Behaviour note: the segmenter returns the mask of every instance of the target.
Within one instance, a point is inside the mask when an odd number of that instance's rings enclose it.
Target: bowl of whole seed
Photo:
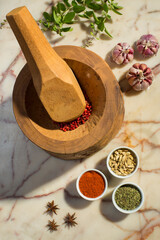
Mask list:
[[[137,171],[139,164],[139,158],[137,154],[132,148],[124,146],[120,146],[120,147],[113,149],[109,154],[106,161],[107,167],[109,171],[114,177],[121,178],[127,178],[131,176]]]
[[[144,194],[142,190],[137,184],[129,182],[125,183],[124,183],[117,186],[113,192],[112,197],[112,202],[116,209],[123,213],[128,214],[137,212],[142,206],[144,201]]]

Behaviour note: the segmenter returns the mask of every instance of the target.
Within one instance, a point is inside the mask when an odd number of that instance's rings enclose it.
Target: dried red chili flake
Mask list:
[[[73,130],[77,128],[81,125],[85,123],[89,118],[89,115],[90,117],[92,111],[92,107],[90,103],[88,103],[90,102],[86,100],[86,107],[82,115],[76,119],[72,121],[68,122],[59,123],[60,129],[60,130],[64,131],[64,132]]]

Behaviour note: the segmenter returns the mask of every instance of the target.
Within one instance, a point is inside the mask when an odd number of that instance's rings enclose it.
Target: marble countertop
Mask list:
[[[121,0],[117,0],[124,7],[122,17],[112,13],[113,22],[108,24],[108,29],[114,37],[111,41],[103,36],[100,40],[94,40],[90,49],[105,59],[112,69],[118,81],[122,78],[131,65],[136,62],[143,62],[153,69],[155,77],[152,86],[146,91],[136,94],[124,93],[125,117],[121,130],[117,135],[105,148],[84,160],[68,161],[61,160],[51,156],[28,140],[20,130],[15,120],[12,108],[12,91],[17,76],[25,63],[25,59],[16,40],[7,22],[0,30],[0,141],[0,240],[41,240],[60,239],[72,240],[93,240],[97,239],[102,240],[106,239],[119,240],[138,240],[142,239],[153,240],[160,240],[160,193],[159,189],[160,181],[160,98],[160,49],[157,55],[149,59],[141,59],[135,58],[133,62],[123,67],[118,67],[110,61],[109,53],[116,43],[126,41],[131,45],[144,34],[150,33],[156,36],[160,43],[160,1],[156,0]],[[112,205],[111,196],[112,191],[120,182],[109,176],[106,168],[105,161],[108,154],[112,149],[121,145],[130,146],[137,152],[140,158],[140,164],[137,173],[125,181],[131,181],[138,184],[144,191],[145,199],[143,207],[136,213],[129,215],[120,214]],[[79,174],[87,168],[96,168],[102,170],[107,176],[109,183],[108,191],[102,199],[94,202],[89,202],[80,198],[75,188],[75,182]],[[7,13],[16,7],[26,5],[35,19],[39,19],[46,8],[48,12],[53,1],[25,0],[0,0],[0,22],[4,20]],[[52,34],[45,34],[52,46],[59,45],[71,45],[82,46],[87,36],[84,26],[76,25],[73,31],[61,38]],[[50,233],[45,226],[52,218],[44,213],[46,204],[53,199],[60,209],[54,217],[59,227],[58,231]],[[63,218],[68,212],[71,214],[76,213],[78,226],[68,229],[63,224]]]

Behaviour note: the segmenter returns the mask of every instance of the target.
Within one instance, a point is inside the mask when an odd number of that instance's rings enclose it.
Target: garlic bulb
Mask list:
[[[114,62],[118,64],[125,64],[133,60],[134,51],[132,47],[131,48],[129,44],[124,42],[125,43],[118,43],[114,48],[112,52],[112,57]]]
[[[158,49],[159,49],[159,45],[157,40],[153,35],[149,34],[145,35],[141,36],[141,37],[136,43],[137,49],[139,52],[140,53],[144,55],[145,56],[151,56],[157,53]]]
[[[139,91],[147,89],[152,83],[153,77],[153,75],[151,69],[145,64],[135,63],[129,70],[126,76],[127,79],[129,84],[131,85],[134,90]]]

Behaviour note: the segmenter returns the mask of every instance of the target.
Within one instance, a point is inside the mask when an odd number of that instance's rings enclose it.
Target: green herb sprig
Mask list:
[[[73,30],[74,29],[70,26],[74,23],[79,22],[81,18],[85,19],[90,23],[90,27],[91,29],[90,34],[93,36],[97,36],[98,33],[104,33],[108,35],[108,36],[112,38],[112,36],[108,31],[104,23],[110,20],[111,20],[111,15],[109,15],[109,11],[113,11],[115,13],[119,15],[122,15],[122,13],[118,11],[120,10],[124,7],[119,6],[118,3],[115,3],[114,0],[71,0],[73,1],[66,0],[62,0],[62,2],[58,2],[55,6],[52,6],[52,10],[51,13],[44,12],[43,15],[44,19],[38,21],[42,24],[44,31],[49,30],[53,31],[62,36],[64,31],[65,32],[69,32]]]

